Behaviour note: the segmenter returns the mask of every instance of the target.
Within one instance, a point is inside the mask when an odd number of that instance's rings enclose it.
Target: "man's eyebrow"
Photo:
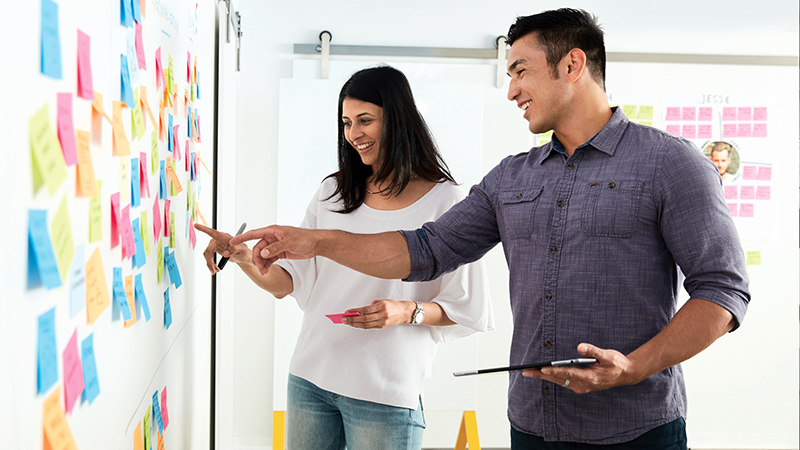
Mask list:
[[[516,59],[509,67],[507,73],[510,78],[510,72],[513,72],[515,68],[522,64],[525,64],[527,61],[524,59]]]

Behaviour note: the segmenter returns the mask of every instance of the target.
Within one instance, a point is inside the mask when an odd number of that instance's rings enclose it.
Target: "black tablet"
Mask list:
[[[503,367],[464,371],[454,372],[453,376],[461,376],[482,374],[518,370],[533,368],[540,368],[554,366],[563,366],[589,364],[597,362],[597,360],[593,358],[578,358],[574,359],[564,360],[537,363]]]

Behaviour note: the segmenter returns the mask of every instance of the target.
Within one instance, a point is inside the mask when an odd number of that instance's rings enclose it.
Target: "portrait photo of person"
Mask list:
[[[704,147],[703,152],[717,167],[721,177],[724,182],[731,182],[739,179],[740,156],[738,151],[734,145],[728,142],[722,141],[714,141],[709,143]]]

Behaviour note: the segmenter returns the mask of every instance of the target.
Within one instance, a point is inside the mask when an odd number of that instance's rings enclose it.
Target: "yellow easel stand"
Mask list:
[[[465,450],[468,448],[471,450],[480,450],[476,416],[475,411],[464,411],[456,443],[454,450]]]
[[[285,430],[285,411],[273,411],[273,441],[272,450],[284,450],[285,446],[284,442]]]

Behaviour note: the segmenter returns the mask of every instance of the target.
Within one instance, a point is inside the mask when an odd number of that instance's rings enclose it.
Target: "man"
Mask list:
[[[512,449],[569,448],[592,448],[596,445],[620,445],[613,448],[685,448],[686,393],[680,364],[741,323],[749,301],[743,253],[724,198],[717,169],[688,141],[648,127],[630,123],[620,109],[609,109],[604,89],[605,57],[603,35],[594,17],[583,11],[560,9],[518,19],[509,31],[509,99],[520,107],[532,133],[554,130],[551,143],[505,159],[472,189],[468,197],[438,219],[417,230],[358,236],[334,230],[312,231],[276,226],[250,231],[231,242],[261,239],[253,248],[254,262],[263,272],[277,259],[322,256],[373,276],[414,281],[432,279],[480,257],[501,241],[510,270],[510,294],[514,325],[509,361],[512,365],[577,357],[597,358],[591,366],[549,368],[510,373],[508,404]],[[679,266],[686,277],[684,286],[692,298],[676,313]]]
[[[730,151],[731,149],[730,144],[723,142],[716,142],[712,148],[710,154],[710,159],[716,166],[723,181],[727,180],[730,176],[728,169],[731,162]]]

